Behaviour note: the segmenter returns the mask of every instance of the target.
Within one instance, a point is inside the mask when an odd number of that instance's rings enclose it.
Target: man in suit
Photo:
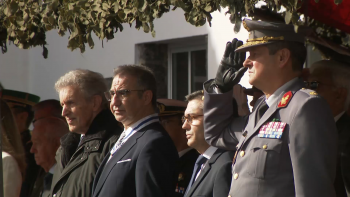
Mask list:
[[[34,105],[38,103],[41,97],[29,93],[12,90],[5,89],[2,94],[2,98],[9,104],[14,115],[18,129],[21,135],[22,143],[24,147],[27,167],[26,170],[26,174],[22,184],[20,197],[28,197],[32,192],[34,188],[34,184],[38,173],[43,170],[39,167],[41,166],[36,165],[34,158],[34,154],[30,153],[31,146],[32,146],[30,130],[29,129],[31,123],[33,119],[34,113],[32,109]]]
[[[199,154],[196,150],[191,147],[187,145],[186,131],[182,127],[182,118],[186,109],[187,102],[178,100],[168,99],[157,99],[159,112],[159,116],[160,122],[172,139],[176,147],[179,156],[178,167],[178,173],[177,177],[175,190],[174,197],[183,197],[191,178],[196,159],[198,158]]]
[[[42,181],[41,189],[42,189],[38,197],[46,197],[49,195],[53,176],[56,164],[55,158],[56,152],[60,145],[60,138],[69,132],[68,126],[64,120],[54,117],[48,117],[37,120],[34,124],[34,128],[32,132],[32,140],[33,144],[30,151],[35,155],[35,159],[37,164],[41,166],[44,170],[46,172]],[[35,197],[33,194],[31,196]]]
[[[304,82],[298,78],[301,74],[306,55],[306,49],[304,45],[304,37],[300,33],[306,31],[301,26],[296,34],[292,25],[259,21],[244,20],[243,25],[250,33],[246,44],[242,45],[242,42],[235,39],[227,44],[225,53],[215,79],[205,82],[204,115],[205,138],[210,145],[227,149],[237,149],[233,164],[233,177],[229,196],[270,197],[296,197],[307,196],[330,197],[335,196],[333,182],[335,177],[337,140],[336,127],[330,108],[325,100],[312,90],[302,89]],[[265,96],[261,97],[256,103],[253,111],[249,116],[232,118],[232,86],[238,83],[241,77],[248,68],[249,75],[249,83],[264,92]],[[247,50],[250,55],[245,61],[245,54]]]
[[[137,197],[145,196],[160,197],[171,196],[174,192],[174,184],[177,170],[176,166],[178,159],[176,148],[170,137],[159,122],[159,118],[156,112],[156,80],[151,70],[147,67],[134,65],[125,65],[117,67],[114,71],[114,76],[110,92],[106,92],[107,99],[110,100],[110,109],[114,115],[115,119],[121,122],[124,126],[124,130],[117,142],[101,164],[95,178],[93,188],[93,197],[114,197],[118,196]]]
[[[349,108],[350,98],[350,66],[335,60],[323,60],[314,63],[310,69],[310,75],[306,83],[307,87],[314,90],[327,101],[332,111],[332,114],[336,123],[337,128],[338,140],[337,164],[336,175],[334,185],[337,197],[345,197],[350,196],[350,122],[350,118],[346,112]]]
[[[231,178],[232,178],[231,169],[234,152],[229,151],[225,151],[209,145],[204,138],[203,113],[203,91],[197,91],[185,97],[188,103],[183,120],[183,129],[186,129],[187,144],[191,147],[195,149],[201,154],[198,158],[195,165],[190,182],[187,189],[185,196],[190,197],[194,196],[219,197],[227,196],[230,188]]]

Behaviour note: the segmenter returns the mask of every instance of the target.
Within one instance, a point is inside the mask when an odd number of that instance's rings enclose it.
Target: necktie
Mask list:
[[[201,168],[201,165],[205,163],[207,161],[207,157],[206,159],[203,155],[200,155],[197,159],[195,164],[192,176],[190,182],[186,191],[186,194],[184,195],[185,197],[187,193],[190,189],[194,182],[196,178],[197,174]]]
[[[256,125],[264,114],[268,109],[269,107],[266,102],[267,101],[263,101],[263,102],[259,107],[257,110],[256,116],[256,120],[255,125]]]

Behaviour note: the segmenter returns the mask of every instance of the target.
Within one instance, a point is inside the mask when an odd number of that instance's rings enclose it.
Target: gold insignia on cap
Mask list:
[[[165,111],[165,105],[161,103],[158,103],[159,114],[160,113],[161,113]]]
[[[204,100],[204,96],[202,96],[202,100]]]
[[[249,39],[248,38],[247,43],[244,44],[237,48],[237,49],[241,48],[255,45],[259,44],[263,44],[267,43],[271,41],[277,41],[284,40],[284,37],[282,36],[278,37],[274,37],[264,36],[264,37]]]
[[[317,94],[314,90],[313,92],[308,93],[311,95],[318,95],[318,92]]]
[[[302,88],[302,90],[305,90],[305,88]]]

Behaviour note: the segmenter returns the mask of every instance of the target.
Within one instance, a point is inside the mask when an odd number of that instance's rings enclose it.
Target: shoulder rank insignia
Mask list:
[[[285,93],[282,98],[278,105],[278,108],[285,107],[287,106],[293,95],[291,91],[290,91],[286,93]]]
[[[311,95],[318,95],[318,93],[314,91],[309,93]]]

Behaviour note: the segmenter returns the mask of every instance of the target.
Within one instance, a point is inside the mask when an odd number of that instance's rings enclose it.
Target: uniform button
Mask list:
[[[245,154],[245,151],[242,150],[240,153],[240,155],[242,158]]]
[[[54,194],[53,197],[56,197],[56,194]]]
[[[237,180],[239,176],[238,173],[235,173],[233,178],[236,180]]]
[[[247,131],[244,131],[242,135],[244,136],[242,137],[246,137],[247,135]]]
[[[268,146],[267,145],[263,145],[263,149],[267,149]]]
[[[231,197],[231,195],[227,196],[230,197]]]

